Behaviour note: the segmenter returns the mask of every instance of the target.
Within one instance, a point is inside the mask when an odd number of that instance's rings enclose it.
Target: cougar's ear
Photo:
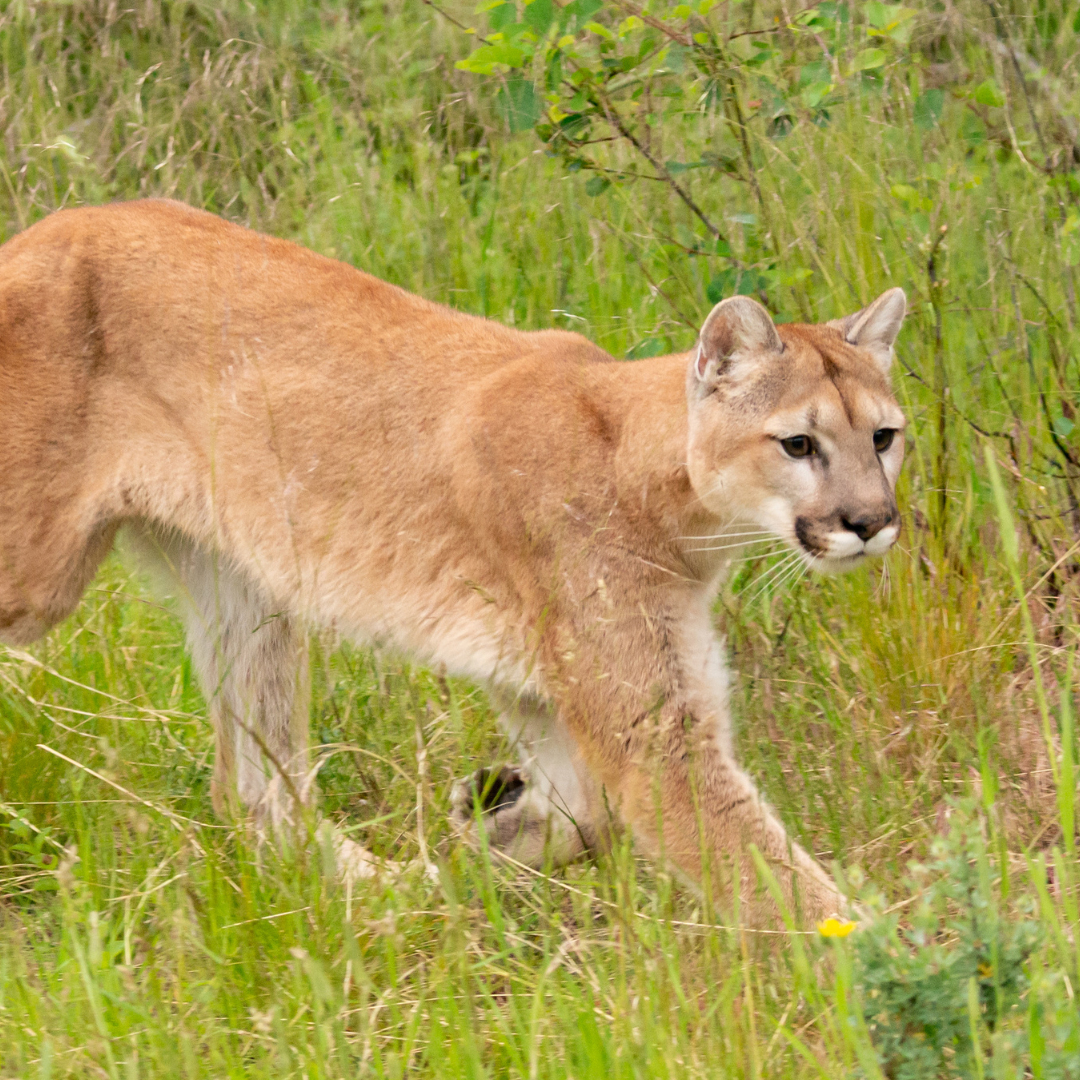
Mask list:
[[[719,377],[733,373],[736,362],[744,357],[749,360],[753,354],[783,352],[783,346],[771,317],[762,305],[748,297],[736,296],[722,301],[714,307],[703,325],[691,363],[691,381],[703,389],[715,383]]]
[[[893,347],[906,313],[906,298],[903,289],[896,287],[885,292],[869,305],[858,312],[829,324],[837,328],[848,343],[869,351],[883,372],[888,373],[893,357]]]

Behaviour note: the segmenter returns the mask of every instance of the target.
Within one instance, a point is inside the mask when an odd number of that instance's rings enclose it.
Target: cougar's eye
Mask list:
[[[814,443],[808,435],[799,435],[780,440],[780,444],[789,457],[797,459],[812,456],[815,452]]]
[[[876,452],[880,454],[886,452],[892,445],[896,432],[894,429],[889,429],[883,428],[874,432],[873,437],[873,445]]]

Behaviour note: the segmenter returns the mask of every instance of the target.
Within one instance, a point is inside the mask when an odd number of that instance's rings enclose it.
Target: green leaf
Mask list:
[[[891,20],[892,5],[887,5],[876,0],[872,0],[872,2],[866,4],[865,11],[870,25],[878,29],[884,29]],[[897,5],[895,10],[899,10],[899,5]]]
[[[804,106],[811,109],[817,106],[832,88],[831,82],[820,82],[811,84],[801,91],[800,98]]]
[[[552,23],[555,13],[555,8],[552,0],[532,0],[525,5],[524,14],[525,22],[539,35],[543,35]]]
[[[526,53],[532,53],[529,44],[535,42],[535,37],[527,23],[510,23],[502,26],[500,30],[488,37],[489,42],[496,43],[500,42],[505,43],[516,42],[519,47],[525,48]]]
[[[977,145],[985,142],[987,137],[985,126],[980,118],[973,112],[965,109],[961,123],[961,136],[968,145]]]
[[[510,68],[521,67],[525,60],[525,53],[519,48],[504,42],[498,42],[479,47],[467,58],[456,63],[456,68],[478,74],[490,74],[497,70],[500,65]]]
[[[794,127],[795,119],[791,114],[785,111],[781,111],[772,117],[766,129],[767,134],[770,138],[779,139],[786,137]]]
[[[661,355],[664,351],[664,347],[663,342],[656,338],[649,338],[645,339],[632,347],[626,354],[626,359],[642,359]]]
[[[796,15],[792,20],[794,25],[802,26],[815,30],[830,27],[833,21],[828,12],[823,12],[817,8],[810,8]]]
[[[910,223],[914,232],[918,235],[925,236],[929,234],[930,228],[930,223],[929,218],[924,212],[917,212],[910,215]]]
[[[688,163],[681,163],[673,160],[664,162],[664,167],[669,174],[674,175],[698,168],[708,167],[710,163],[705,161],[700,161]]]
[[[921,94],[916,101],[914,108],[914,120],[916,127],[922,130],[929,130],[936,126],[940,119],[944,104],[944,92],[939,89],[930,89]]]
[[[503,3],[489,9],[488,14],[489,25],[493,31],[499,32],[516,21],[516,8],[514,4],[508,3]]]
[[[980,104],[991,107],[1002,107],[1005,103],[1005,97],[993,78],[989,78],[982,83],[974,90],[974,100]]]
[[[894,197],[909,205],[917,205],[921,198],[919,192],[912,186],[898,183],[891,186],[890,192]]]
[[[591,118],[586,114],[567,114],[558,121],[558,131],[563,138],[570,139],[584,138],[588,130]]]
[[[540,118],[542,110],[542,101],[531,81],[521,78],[511,78],[499,92],[499,101],[511,131],[515,133],[531,129]]]
[[[738,159],[732,156],[711,151],[703,151],[701,157],[703,162],[712,167],[732,175],[740,175],[740,163]]]
[[[868,21],[873,28],[893,36],[897,28],[902,24],[910,21],[917,12],[912,8],[906,8],[900,4],[892,5],[882,3],[877,0],[871,0],[865,8]]]
[[[585,185],[585,191],[587,195],[595,197],[601,194],[611,186],[611,181],[604,176],[595,175],[588,180]]]
[[[687,49],[679,45],[674,44],[669,46],[664,57],[664,67],[668,70],[675,73],[681,73],[685,69]]]
[[[1068,438],[1075,428],[1075,423],[1064,415],[1058,417],[1054,420],[1053,427],[1056,434],[1063,439]]]
[[[475,53],[464,59],[455,62],[455,68],[475,74],[490,74],[494,69],[494,65],[488,65],[476,59]]]
[[[779,280],[782,285],[791,286],[797,285],[813,276],[813,272],[810,268],[804,267],[796,267],[779,275]]]
[[[756,270],[742,270],[734,268],[728,268],[721,271],[711,279],[706,288],[706,294],[709,301],[714,304],[729,296],[751,293],[769,288],[769,278]]]
[[[579,25],[590,18],[603,7],[602,0],[574,0],[562,9],[564,18],[577,17]]]
[[[750,44],[750,53],[745,62],[752,67],[762,66],[775,57],[781,54],[768,43],[755,41]]]
[[[714,276],[707,285],[706,292],[707,299],[713,304],[718,303],[726,297],[733,288],[733,284],[736,277],[736,271],[726,269]]]
[[[802,66],[799,72],[798,83],[801,89],[822,82],[827,83],[831,81],[831,70],[829,64],[823,61],[816,61]]]
[[[863,71],[875,69],[884,65],[886,58],[884,50],[877,48],[868,48],[861,51],[856,57],[853,67],[853,71]]]

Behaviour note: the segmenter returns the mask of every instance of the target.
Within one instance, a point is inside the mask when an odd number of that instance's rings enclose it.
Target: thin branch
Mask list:
[[[490,44],[487,38],[478,34],[474,28],[468,27],[434,3],[433,0],[421,0],[424,4],[430,7],[449,22],[470,36],[474,36],[480,41],[486,44]]]
[[[994,0],[986,0],[994,22],[997,35],[1013,64],[1027,107],[1028,112],[1040,146],[1044,156],[1044,164],[1049,167],[1050,157],[1040,126],[1036,117],[1024,74],[1021,68],[1019,60],[1012,46],[1010,34],[1004,24]]]
[[[650,164],[665,180],[672,189],[685,204],[702,222],[714,237],[721,238],[723,234],[701,209],[686,190],[672,177],[666,168],[634,135],[625,125],[621,118],[601,92],[597,91],[597,97],[608,121]]]

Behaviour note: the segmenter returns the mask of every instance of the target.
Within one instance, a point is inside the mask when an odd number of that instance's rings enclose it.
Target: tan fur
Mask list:
[[[776,326],[755,302],[737,297],[714,308],[693,353],[622,364],[574,333],[517,331],[432,304],[344,265],[172,202],[151,201],[57,212],[0,248],[0,638],[26,643],[71,613],[122,524],[181,594],[190,643],[219,737],[214,797],[223,811],[234,800],[272,818],[288,818],[307,774],[303,626],[328,626],[353,639],[386,643],[485,683],[504,704],[504,725],[526,755],[515,794],[480,818],[468,784],[456,791],[456,827],[467,833],[481,822],[502,850],[538,864],[547,848],[561,861],[604,841],[613,827],[629,826],[642,848],[700,877],[703,853],[721,879],[736,855],[748,921],[772,921],[772,902],[754,895],[750,843],[772,864],[788,900],[813,919],[842,904],[829,878],[785,833],[733,759],[722,653],[709,607],[724,570],[750,530],[770,529],[820,569],[843,568],[887,548],[897,534],[893,491],[904,440],[879,457],[870,442],[875,429],[904,427],[885,374],[904,304],[898,289],[836,326]],[[777,440],[805,432],[822,448],[815,460],[791,461]]]

